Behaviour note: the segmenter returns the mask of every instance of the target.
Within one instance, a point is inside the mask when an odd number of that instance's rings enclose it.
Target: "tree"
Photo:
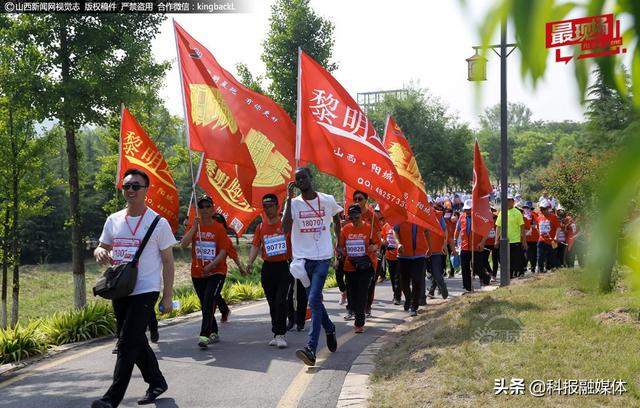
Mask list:
[[[507,106],[507,126],[509,130],[518,131],[535,128],[540,126],[540,122],[536,122],[532,121],[532,112],[525,104],[518,102],[508,102]],[[500,132],[501,118],[501,111],[500,104],[497,104],[492,107],[485,109],[484,113],[480,115],[480,123],[482,128],[496,132]]]
[[[382,103],[374,107],[367,113],[382,138],[387,114],[393,116],[404,133],[413,149],[422,176],[429,191],[441,191],[446,188],[455,189],[470,189],[472,178],[472,133],[468,126],[459,122],[457,118],[448,114],[447,108],[440,100],[429,95],[426,90],[411,85],[404,96],[387,95]]]
[[[39,117],[35,107],[35,102],[44,84],[35,74],[43,63],[43,56],[34,44],[17,41],[15,20],[2,17],[0,31],[0,109],[1,127],[0,136],[0,171],[2,181],[0,190],[5,199],[2,207],[4,214],[2,256],[2,327],[7,328],[7,277],[9,263],[13,270],[12,290],[11,326],[15,326],[18,322],[20,278],[19,274],[21,233],[20,226],[23,216],[33,215],[34,211],[42,211],[47,198],[44,194],[44,186],[52,178],[42,172],[43,157],[52,146],[50,138],[35,136],[34,123]]]
[[[246,64],[242,63],[236,64],[236,68],[240,82],[244,85],[252,90],[261,94],[265,94],[261,84],[264,78],[261,76],[254,77]]]
[[[157,34],[164,16],[156,14],[114,14],[102,15],[64,14],[31,14],[18,17],[24,35],[21,41],[34,44],[45,56],[45,65],[36,72],[42,79],[47,81],[44,93],[40,97],[42,110],[49,116],[56,118],[64,129],[66,143],[70,205],[70,217],[74,286],[74,303],[76,307],[83,307],[86,301],[83,253],[80,185],[78,163],[78,150],[76,136],[80,128],[86,124],[103,124],[109,112],[119,112],[120,103],[129,100],[139,89],[138,85],[161,78],[169,65],[154,62],[151,51],[151,41]]]
[[[309,0],[276,0],[271,9],[270,26],[267,37],[263,43],[263,52],[261,57],[266,66],[266,77],[271,81],[268,88],[270,96],[284,108],[295,122],[297,97],[298,46],[330,72],[337,69],[337,65],[330,62],[334,44],[333,35],[334,25],[328,20],[317,15],[309,4]]]

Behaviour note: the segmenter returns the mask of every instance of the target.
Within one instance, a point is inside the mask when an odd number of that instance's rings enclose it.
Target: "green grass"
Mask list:
[[[563,270],[492,292],[466,297],[439,307],[431,307],[402,334],[397,342],[384,348],[378,356],[373,377],[373,395],[370,401],[371,407],[462,406],[516,406],[520,407],[557,406],[637,406],[640,394],[637,383],[637,375],[640,370],[640,357],[637,352],[640,327],[638,320],[639,300],[633,293],[624,289],[607,294],[581,292],[580,270]],[[547,396],[539,399],[529,395],[493,395],[494,379],[524,378],[527,385],[531,380],[578,379],[621,379],[627,381],[627,392],[621,396]],[[517,328],[520,323],[519,338],[513,342],[483,338],[477,341],[483,330]],[[603,323],[594,316],[627,307],[629,323]],[[503,316],[492,324],[487,322],[494,316]]]
[[[21,312],[20,324],[14,330],[0,331],[0,363],[16,361],[42,353],[50,346],[59,345],[110,335],[115,332],[115,319],[110,302],[100,298],[93,298],[90,291],[93,284],[103,270],[93,262],[87,262],[86,267],[87,290],[89,303],[85,309],[73,310],[73,278],[70,271],[71,264],[60,264],[31,266],[22,268],[22,294],[20,302]],[[180,308],[168,314],[157,313],[159,319],[165,319],[200,311],[200,302],[192,286],[188,259],[178,256],[176,260],[176,274],[174,300],[180,301]],[[258,299],[265,296],[261,285],[259,268],[254,269],[253,273],[247,276],[241,276],[235,268],[230,268],[223,290],[223,296],[229,304]],[[331,269],[325,285],[326,288],[337,286],[334,271]]]

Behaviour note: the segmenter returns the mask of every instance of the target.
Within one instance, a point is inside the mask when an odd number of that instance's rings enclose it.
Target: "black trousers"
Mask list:
[[[376,275],[374,271],[374,274],[371,279],[368,289],[366,308],[365,308],[367,313],[370,313],[371,311],[372,304],[375,296],[375,289],[377,281]]]
[[[381,277],[383,280],[386,279],[386,275],[387,275],[385,267],[386,266],[384,260],[385,259],[386,247],[381,247],[377,255],[377,258],[378,262],[374,279]]]
[[[148,328],[150,332],[150,333],[157,332],[158,330],[158,323],[155,311],[155,305],[154,308],[152,308],[148,323]],[[116,338],[119,338],[121,333],[123,321],[117,321],[116,324]]]
[[[307,297],[306,290],[299,280],[294,280],[295,283],[292,282],[289,288],[287,299],[288,307],[288,319],[299,327],[304,327],[306,315],[307,303]],[[295,300],[294,298],[294,288],[297,284]],[[296,306],[294,309],[294,300],[296,302]]]
[[[527,242],[527,249],[525,269],[526,271],[527,266],[528,266],[531,272],[535,273],[536,269],[537,259],[537,242]]]
[[[344,260],[340,259],[338,262],[338,267],[335,272],[337,282],[339,290],[342,292],[346,292],[347,288],[346,289],[346,284],[344,276],[344,272],[343,268],[344,264]]]
[[[423,275],[425,271],[425,257],[412,259],[406,258],[398,258],[398,267],[400,274],[400,280],[402,291],[405,297],[405,302],[404,306],[405,310],[410,310],[417,311],[418,309],[420,298],[423,291],[424,280]]]
[[[544,242],[537,242],[537,252],[538,272],[543,273],[555,267],[555,254],[553,249],[551,245]]]
[[[374,271],[371,267],[368,271],[358,271],[346,272],[345,275],[351,298],[351,306],[355,319],[355,326],[360,327],[365,325],[365,311],[368,301],[369,293],[369,289],[374,279]]]
[[[492,274],[494,278],[498,275],[497,274],[499,266],[499,248],[494,247],[496,246],[491,246],[490,249],[490,254],[492,265]]]
[[[473,255],[473,273],[478,276],[482,278],[484,274],[481,270],[481,256],[482,256],[480,252],[474,252],[466,250],[462,250],[460,254],[462,275],[463,281],[463,285],[464,289],[468,291],[472,290],[472,253]],[[486,280],[486,276],[484,279]]]
[[[160,292],[149,292],[117,299],[112,301],[115,317],[121,329],[118,342],[118,350],[112,384],[102,399],[115,407],[119,405],[124,396],[130,380],[134,365],[138,366],[144,380],[150,387],[165,386],[166,382],[160,370],[157,359],[149,344],[145,333],[149,320],[149,316],[154,310],[155,305]]]
[[[287,298],[289,289],[294,280],[289,271],[289,264],[287,261],[275,262],[264,261],[262,266],[261,273],[261,281],[269,307],[272,327],[272,331],[274,335],[286,335],[286,322],[288,309]]]
[[[394,300],[401,301],[402,292],[400,282],[400,274],[398,270],[398,260],[390,260],[386,260],[388,266],[393,295]]]
[[[491,251],[490,247],[485,247],[483,251],[480,251],[481,255],[482,268],[484,272],[489,273],[491,276],[495,276],[495,273],[493,269],[490,264],[489,259],[491,252]]]
[[[213,275],[201,278],[192,278],[193,284],[201,304],[202,319],[200,336],[208,337],[213,333],[218,333],[218,328],[214,313],[217,302],[221,297],[220,294],[222,290],[226,276],[221,274],[213,274]]]
[[[524,251],[521,242],[511,243],[509,245],[510,254],[511,278],[518,276],[522,276],[524,273],[526,262],[524,258]]]
[[[431,286],[429,292],[430,295],[434,295],[436,286],[439,290],[441,295],[445,300],[448,296],[448,291],[446,283],[443,276],[445,271],[446,261],[446,255],[442,254],[433,254],[430,256],[431,262]]]
[[[555,248],[556,258],[556,266],[559,267],[566,267],[565,253],[566,251],[567,245],[564,243],[558,243],[558,245],[556,249]]]

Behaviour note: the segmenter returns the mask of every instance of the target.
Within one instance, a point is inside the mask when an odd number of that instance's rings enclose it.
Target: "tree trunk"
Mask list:
[[[69,105],[70,99],[67,95],[71,86],[70,65],[70,58],[67,40],[67,28],[63,26],[60,29],[60,46],[61,72],[64,99],[62,116],[65,133],[68,165],[70,205],[72,257],[74,284],[74,307],[79,308],[86,306],[86,297],[85,274],[81,228],[80,202],[77,147],[75,137],[75,125],[72,119],[73,107]]]
[[[9,230],[9,210],[7,206],[5,209],[5,217],[3,225],[2,254],[2,270],[1,307],[1,319],[0,326],[3,330],[7,328],[7,319],[8,315],[7,302],[8,270],[9,254],[8,242]]]
[[[11,107],[9,110],[9,132],[11,147],[11,183],[12,203],[11,210],[12,214],[11,227],[11,254],[13,269],[12,307],[11,314],[11,327],[15,327],[18,322],[19,310],[19,265],[18,234],[19,210],[18,206],[19,202],[18,189],[18,171],[17,167],[18,157],[16,138],[13,126],[13,117]]]

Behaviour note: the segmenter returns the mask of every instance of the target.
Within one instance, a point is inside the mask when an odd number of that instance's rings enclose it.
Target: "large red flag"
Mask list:
[[[247,148],[256,171],[251,194],[246,194],[247,199],[258,206],[264,194],[284,192],[293,176],[295,140],[295,127],[288,114],[274,101],[244,86],[219,64],[210,52],[195,40],[175,22],[175,29],[183,60],[193,61],[192,67],[205,67],[205,71],[193,69],[189,77],[182,71],[185,89],[189,87],[189,113],[195,104],[196,116],[200,122],[220,121],[219,106],[225,106],[226,117],[231,118],[233,128],[241,133],[241,145],[226,145],[222,142],[206,150],[209,157],[230,163],[241,154],[244,161]],[[190,139],[192,149],[204,151],[197,136],[208,137],[200,132]],[[206,85],[195,85],[184,78],[193,78],[195,74],[197,82],[201,76]],[[247,170],[239,166],[238,171],[239,179],[244,191],[243,176]],[[210,150],[216,148],[223,149],[225,155],[230,156],[232,160],[222,160],[224,156]],[[229,132],[223,135],[230,136]]]
[[[399,185],[399,177],[391,160],[372,124],[349,94],[330,74],[308,55],[299,50],[298,99],[296,158],[304,162],[312,162],[322,171],[338,178],[354,188],[367,192],[370,197],[381,204],[386,204],[390,207],[386,215],[399,221],[406,218],[406,212],[403,207],[404,197]]]
[[[198,171],[196,182],[214,202],[215,212],[222,214],[225,218],[229,227],[236,231],[238,236],[243,235],[247,228],[253,220],[259,216],[264,216],[261,204],[253,206],[248,202],[239,186],[239,182],[233,165],[208,158],[204,153]],[[286,191],[280,191],[275,193],[281,206],[284,202]]]
[[[490,207],[489,196],[493,189],[492,188],[488,172],[481,154],[477,140],[476,139],[474,147],[473,187],[472,194],[472,231],[477,234],[483,237],[488,235],[492,226],[493,216]]]
[[[252,207],[250,203],[246,198],[241,188],[234,166],[228,163],[217,161],[208,157],[203,154],[197,176],[196,182],[205,192],[213,200],[215,212],[220,213],[224,216],[227,221],[228,226],[234,230],[239,237],[244,233],[249,224],[260,214],[260,210]]]
[[[150,182],[145,201],[148,206],[169,221],[174,234],[178,227],[179,204],[178,191],[167,164],[160,152],[132,114],[123,106],[122,111],[119,150],[118,171],[116,183],[118,188],[122,187],[124,175],[127,169],[134,168],[142,170],[149,176]]]
[[[235,107],[240,102],[224,95],[233,93],[238,94],[241,89],[235,82],[229,82],[228,78],[223,80],[221,74],[223,70],[209,51],[192,37],[174,21],[174,26],[183,94],[183,99],[189,146],[192,150],[206,152],[208,157],[217,161],[236,165],[239,183],[247,199],[251,202],[253,181],[257,173],[247,142],[248,133],[243,133],[237,118],[238,109],[232,109],[229,101],[233,99]]]
[[[393,117],[388,116],[385,126],[384,142],[384,146],[389,153],[395,167],[400,178],[400,183],[402,190],[406,196],[406,207],[409,214],[409,221],[422,226],[439,235],[444,234],[432,205],[428,200],[425,185],[416,161],[414,154],[408,141]]]

